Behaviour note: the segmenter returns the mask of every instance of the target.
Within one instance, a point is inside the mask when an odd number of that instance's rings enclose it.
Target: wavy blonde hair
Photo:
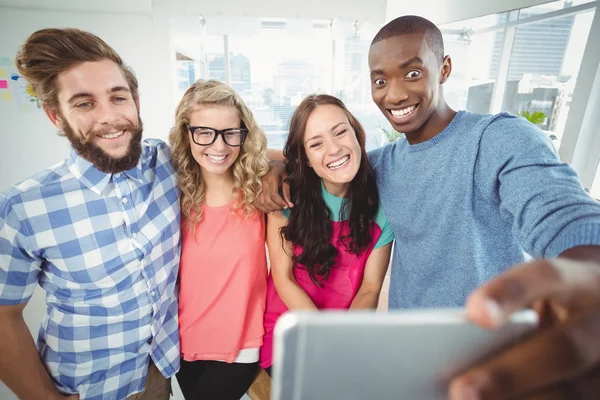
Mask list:
[[[181,191],[181,210],[192,232],[195,232],[195,227],[202,219],[202,205],[205,200],[205,184],[202,178],[201,169],[192,154],[188,127],[190,115],[199,108],[205,105],[214,105],[235,107],[238,111],[243,127],[247,129],[248,133],[237,158],[233,165],[234,184],[233,191],[234,199],[233,212],[237,213],[241,211],[247,217],[257,211],[256,201],[262,189],[262,178],[268,171],[268,162],[266,152],[266,136],[255,120],[251,111],[245,104],[241,97],[230,87],[224,83],[212,80],[198,80],[189,87],[183,96],[176,110],[176,118],[175,125],[171,130],[169,137],[174,167],[177,172],[177,181]]]

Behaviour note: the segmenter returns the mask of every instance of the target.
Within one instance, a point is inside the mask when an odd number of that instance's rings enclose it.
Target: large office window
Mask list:
[[[553,140],[556,147],[560,146],[581,61],[590,30],[595,8],[590,0],[574,1],[561,0],[529,8],[454,23],[442,26],[446,43],[463,43],[468,49],[457,52],[454,58],[454,66],[461,65],[459,72],[460,82],[456,82],[454,105],[463,105],[468,110],[476,112],[493,113],[504,111],[525,116],[547,133]]]
[[[269,146],[277,148],[283,147],[290,118],[296,107],[304,97],[312,93],[332,93],[333,57],[332,45],[328,27],[321,29],[317,27],[308,30],[306,35],[295,34],[286,30],[286,20],[263,20],[260,33],[250,36],[210,35],[206,37],[205,51],[206,67],[201,73],[202,78],[219,80],[229,84],[243,97],[247,105],[251,107],[258,122],[268,136]]]
[[[342,99],[363,125],[367,133],[367,148],[372,149],[388,142],[383,130],[390,132],[389,124],[371,101],[368,65],[368,52],[370,41],[380,27],[372,24],[333,20],[266,19],[256,20],[256,27],[243,34],[234,28],[229,35],[226,28],[214,35],[204,28],[203,33],[194,38],[194,72],[187,69],[192,61],[185,57],[179,57],[180,72],[179,89],[185,91],[185,77],[215,79],[228,83],[242,95],[268,136],[270,147],[281,148],[284,144],[291,115],[301,100],[311,93],[329,93]],[[567,1],[561,0],[538,6],[442,25],[446,51],[453,59],[453,74],[444,87],[445,95],[451,107],[482,113],[508,112],[527,116],[553,139],[556,147],[560,145],[581,60],[597,3],[590,0]],[[234,20],[229,25],[223,16],[218,24],[234,26]]]
[[[489,32],[478,34],[475,31],[497,25],[498,15],[490,15],[469,20],[444,25],[440,27],[444,38],[445,53],[452,58],[452,73],[450,78],[444,86],[444,94],[450,106],[456,109],[466,109],[476,112],[489,112],[489,108],[498,73],[492,67],[493,61],[500,56],[498,48],[492,44],[503,40],[503,34],[498,35],[494,32]],[[480,88],[477,96],[473,96],[472,88]]]
[[[341,99],[364,126],[367,136],[367,149],[377,148],[388,141],[381,130],[389,124],[371,101],[369,74],[367,59],[370,40],[379,27],[334,20],[291,21],[270,18],[261,20],[259,31],[246,35],[234,34],[202,35],[197,38],[196,48],[200,50],[195,60],[195,78],[214,79],[228,83],[242,96],[266,134],[270,148],[282,148],[285,142],[290,119],[298,104],[308,95],[319,93],[331,94]],[[187,60],[179,61],[180,70],[185,69]],[[185,89],[181,84],[178,88],[182,94]]]

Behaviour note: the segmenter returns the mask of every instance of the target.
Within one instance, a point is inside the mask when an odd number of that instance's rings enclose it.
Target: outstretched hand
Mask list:
[[[455,378],[450,384],[449,395],[450,400],[503,399],[600,399],[600,264],[560,258],[552,260],[543,259],[519,265],[479,288],[471,295],[467,303],[467,311],[470,319],[483,327],[492,328],[502,325],[512,312],[532,306],[540,312],[541,328],[531,337]]]

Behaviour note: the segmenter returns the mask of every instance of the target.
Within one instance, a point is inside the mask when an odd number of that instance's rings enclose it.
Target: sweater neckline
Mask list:
[[[463,110],[459,110],[451,121],[442,131],[432,138],[424,142],[412,145],[408,143],[408,152],[416,152],[425,150],[430,148],[434,146],[438,143],[443,140],[450,135],[451,135],[454,130],[454,126],[458,123],[465,113]]]

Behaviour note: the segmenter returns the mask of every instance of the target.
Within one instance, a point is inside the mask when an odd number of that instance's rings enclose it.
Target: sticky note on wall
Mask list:
[[[2,91],[0,97],[1,97],[3,101],[9,101],[13,99],[12,94],[11,92],[7,91]]]
[[[1,57],[0,60],[0,65],[4,66],[8,66],[7,67],[12,65],[10,58],[6,57]]]
[[[8,89],[8,81],[4,80],[0,80],[0,89]]]
[[[7,74],[5,69],[0,68],[0,78],[7,78],[8,75]]]

